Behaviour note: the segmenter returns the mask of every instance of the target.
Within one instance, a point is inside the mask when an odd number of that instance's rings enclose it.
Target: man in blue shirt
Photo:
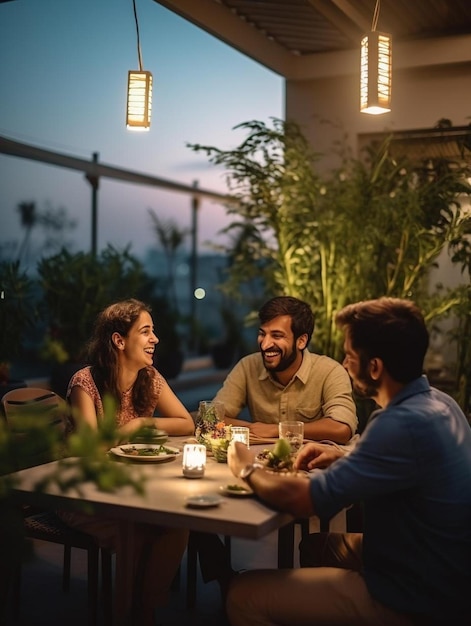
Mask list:
[[[355,448],[347,455],[339,447],[314,443],[306,445],[299,454],[296,467],[315,471],[309,480],[293,476],[277,476],[250,462],[250,451],[235,443],[229,450],[229,464],[234,474],[246,480],[259,497],[270,505],[300,518],[315,514],[328,519],[346,506],[361,501],[364,506],[364,532],[360,534],[313,534],[300,545],[302,569],[255,571],[237,576],[229,592],[227,608],[232,626],[281,624],[290,626],[313,625],[409,626],[439,624],[470,624],[471,556],[471,428],[459,406],[447,395],[431,387],[422,373],[423,361],[428,345],[428,333],[421,313],[411,301],[387,298],[347,305],[337,316],[336,321],[345,333],[345,366],[357,394],[372,398],[382,408],[375,413]]]

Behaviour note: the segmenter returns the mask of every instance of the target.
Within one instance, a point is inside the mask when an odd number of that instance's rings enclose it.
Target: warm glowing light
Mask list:
[[[200,478],[204,476],[206,461],[206,447],[201,444],[185,444],[183,450],[182,471],[184,476],[190,478]]]
[[[374,31],[364,37],[361,43],[361,81],[360,86],[361,112],[377,115],[391,111],[391,88],[392,64],[391,35]]]
[[[127,129],[148,131],[150,127],[152,107],[152,73],[145,71],[128,71],[128,78],[127,115],[126,121]]]
[[[194,291],[194,297],[199,300],[201,300],[205,298],[206,297],[206,293],[204,289],[202,288],[196,288]]]

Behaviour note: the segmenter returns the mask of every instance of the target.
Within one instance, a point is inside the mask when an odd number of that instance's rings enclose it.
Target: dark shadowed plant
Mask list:
[[[33,292],[33,282],[21,268],[19,261],[0,261],[0,384],[5,383],[9,378],[11,362],[21,354],[28,331],[33,327],[36,320],[36,304]]]
[[[116,462],[109,457],[107,451],[119,440],[115,416],[115,404],[110,398],[104,398],[104,418],[96,431],[84,426],[64,440],[60,435],[60,431],[44,424],[43,420],[37,420],[33,409],[30,421],[23,422],[23,428],[20,439],[7,428],[5,420],[0,420],[0,547],[2,556],[0,560],[0,623],[5,623],[8,590],[23,558],[27,558],[24,539],[22,511],[12,496],[12,490],[17,484],[17,480],[13,474],[18,468],[31,466],[31,453],[36,458],[37,449],[41,449],[48,460],[58,460],[58,465],[42,480],[34,486],[39,493],[52,485],[62,493],[74,491],[80,494],[83,485],[93,483],[102,491],[112,492],[121,487],[128,486],[143,495],[145,489],[145,479],[139,468]],[[93,514],[92,508],[84,507],[84,511]]]
[[[143,299],[153,291],[154,281],[147,275],[139,261],[129,253],[128,248],[121,252],[110,245],[97,256],[83,252],[72,254],[64,249],[56,255],[41,260],[38,265],[39,280],[43,293],[43,315],[47,322],[49,330],[43,353],[53,359],[65,361],[71,360],[79,362],[82,358],[97,314],[108,305],[118,300],[136,297]]]
[[[158,216],[153,209],[148,209],[151,219],[154,232],[159,245],[162,249],[166,258],[167,272],[165,290],[168,295],[169,303],[178,316],[178,303],[176,291],[176,271],[177,253],[179,249],[183,244],[190,231],[189,229],[182,229],[175,220],[171,219],[166,220]]]

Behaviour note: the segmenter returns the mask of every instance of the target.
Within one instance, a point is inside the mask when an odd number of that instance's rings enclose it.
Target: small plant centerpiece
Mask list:
[[[212,452],[215,458],[219,462],[227,462],[227,451],[231,437],[231,425],[227,425],[224,421],[224,406],[222,403],[209,401],[200,401],[196,424],[195,435],[199,443],[205,445],[208,451]]]

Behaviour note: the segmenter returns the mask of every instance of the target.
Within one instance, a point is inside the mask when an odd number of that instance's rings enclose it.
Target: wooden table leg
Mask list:
[[[132,622],[132,600],[135,581],[135,567],[136,563],[135,554],[135,526],[133,522],[122,520],[119,523],[119,528],[118,543],[116,555],[116,575],[115,606],[116,626],[131,626]]]
[[[294,521],[278,529],[278,568],[292,568],[294,564],[294,539],[295,523]]]

